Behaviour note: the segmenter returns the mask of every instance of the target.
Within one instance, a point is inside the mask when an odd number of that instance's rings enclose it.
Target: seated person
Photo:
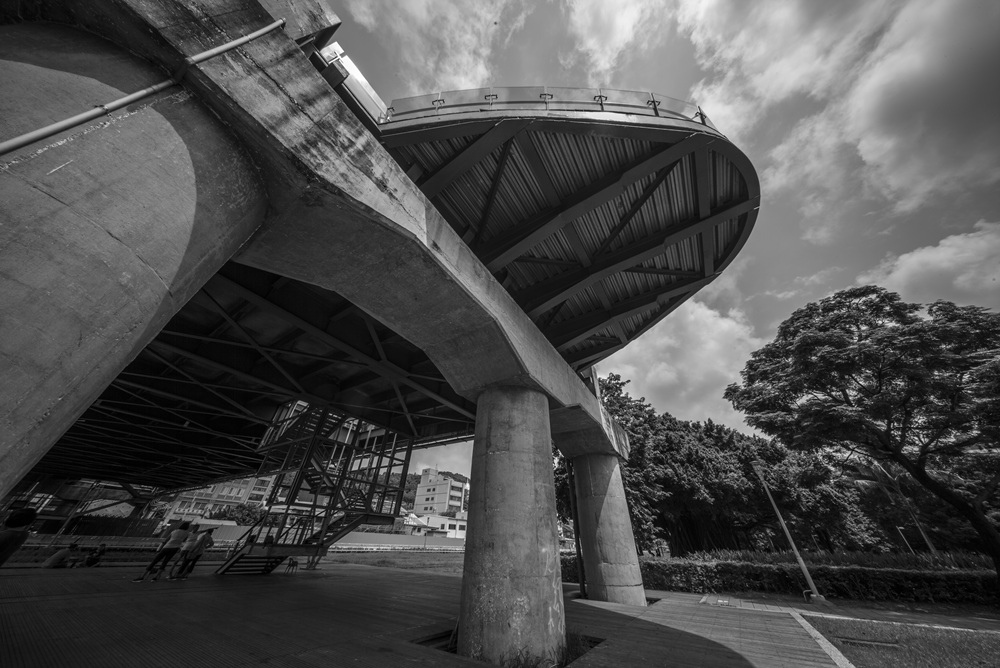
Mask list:
[[[41,568],[63,568],[72,567],[77,562],[73,557],[78,544],[74,543],[66,547],[61,548],[51,556],[42,564]]]
[[[11,511],[5,520],[4,527],[0,532],[0,565],[4,564],[20,547],[29,537],[29,530],[37,515],[35,509],[25,508]]]
[[[107,548],[106,544],[102,543],[96,548],[90,551],[85,558],[83,565],[87,567],[93,567],[98,565]]]

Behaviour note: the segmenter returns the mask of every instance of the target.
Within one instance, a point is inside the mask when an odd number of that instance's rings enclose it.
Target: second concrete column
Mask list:
[[[548,400],[542,392],[518,387],[492,387],[481,394],[478,400],[471,477],[469,516],[462,589],[458,653],[502,665],[521,659],[544,658],[558,660],[565,647],[565,622],[558,547]]]
[[[645,607],[645,597],[634,538],[617,455],[592,454],[575,457],[573,462],[579,521],[580,539],[586,575],[588,595],[591,599]]]

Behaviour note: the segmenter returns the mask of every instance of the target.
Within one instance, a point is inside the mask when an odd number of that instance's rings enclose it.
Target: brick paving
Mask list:
[[[484,664],[412,642],[454,628],[458,612],[461,577],[405,570],[327,563],[320,570],[286,575],[214,577],[208,569],[186,581],[130,582],[140,569],[120,568],[53,570],[6,568],[0,570],[0,663],[3,668],[118,668],[263,666],[289,668],[356,666],[467,666]],[[605,640],[571,665],[577,668],[661,666],[720,668],[778,667],[827,668],[836,665],[789,614],[702,605],[700,595],[658,593],[662,600],[646,609],[568,598],[567,627],[573,632]]]

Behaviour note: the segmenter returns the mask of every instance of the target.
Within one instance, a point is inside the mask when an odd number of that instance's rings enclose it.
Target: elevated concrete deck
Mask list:
[[[412,641],[452,629],[457,619],[461,577],[364,566],[330,564],[317,571],[267,577],[216,578],[203,571],[185,582],[129,582],[139,569],[108,568],[55,571],[3,568],[0,573],[0,665],[13,668],[87,667],[266,666],[295,668],[346,666],[482,666],[486,664],[420,645]],[[701,595],[660,592],[661,601],[645,608],[567,598],[566,617],[568,630],[605,640],[571,665],[576,667],[671,666],[726,668],[774,667],[815,668],[836,665],[789,614],[700,605]]]

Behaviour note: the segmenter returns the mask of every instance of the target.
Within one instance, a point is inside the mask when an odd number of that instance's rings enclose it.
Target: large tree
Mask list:
[[[898,295],[873,285],[845,290],[796,311],[780,325],[775,340],[752,354],[742,373],[743,383],[728,386],[725,395],[753,426],[794,448],[860,451],[873,459],[893,462],[927,490],[955,509],[975,530],[1000,575],[1000,533],[997,522],[997,495],[1000,484],[1000,451],[997,402],[998,357],[1000,353],[1000,315],[983,308],[939,301],[927,306],[903,302]]]
[[[750,464],[761,459],[769,464],[769,482],[795,536],[810,545],[817,538],[829,548],[869,549],[883,538],[858,508],[857,492],[844,481],[835,480],[831,468],[816,453],[793,453],[776,441],[746,435],[709,420],[703,423],[678,420],[667,413],[658,414],[644,398],[634,399],[624,390],[628,382],[615,373],[600,381],[605,407],[628,432],[632,451],[622,466],[623,481],[639,550],[650,550],[660,537],[668,539],[672,554],[680,556],[694,551],[754,547],[778,531],[771,507]],[[556,466],[556,482],[561,514],[568,517],[568,487],[562,466]]]

